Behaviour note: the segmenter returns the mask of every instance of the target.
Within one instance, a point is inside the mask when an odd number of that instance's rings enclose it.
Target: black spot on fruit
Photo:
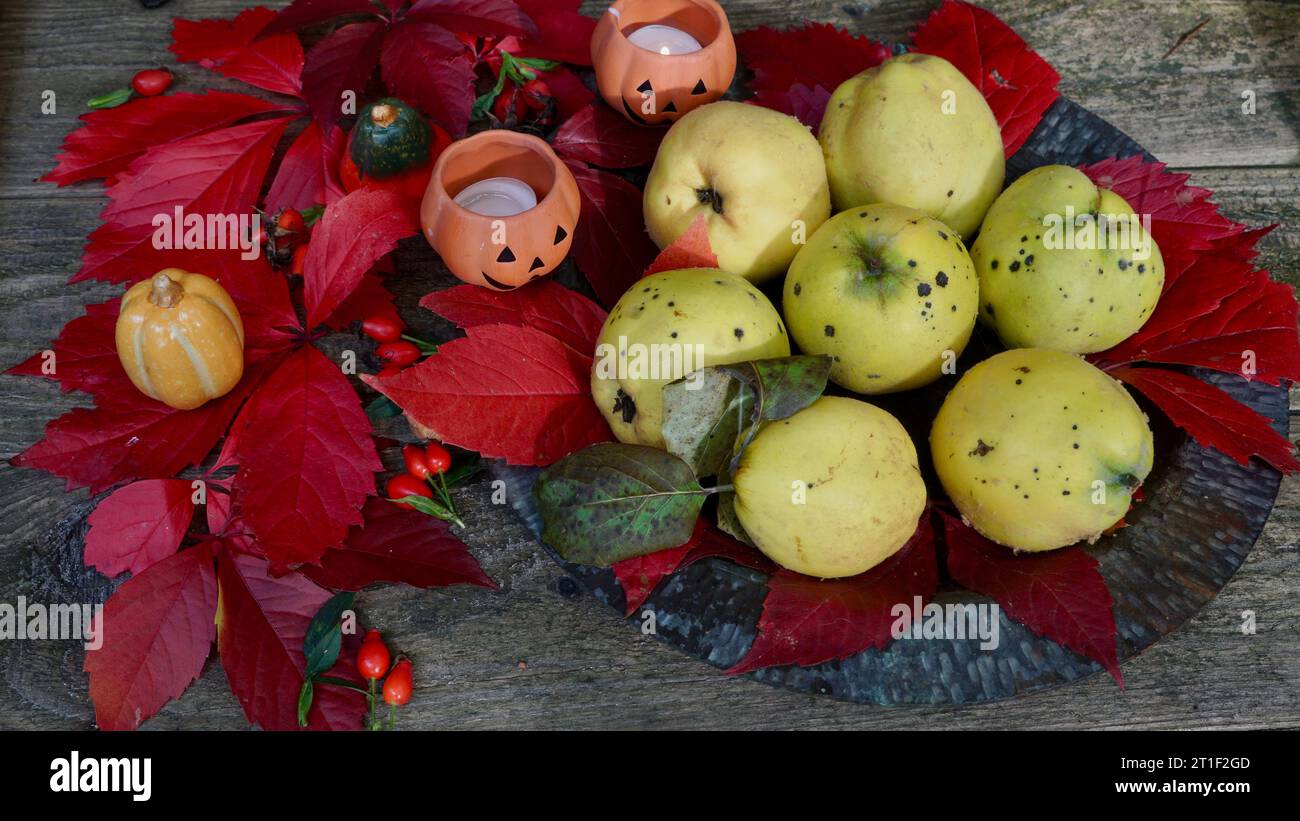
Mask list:
[[[1024,261],[1027,266],[1032,265],[1035,257],[1031,254],[1026,257]]]
[[[824,328],[824,332],[825,336],[830,337],[835,337],[835,329],[833,325],[828,324]]]
[[[991,269],[996,270],[998,267],[998,262],[996,259],[991,261],[990,265]]]
[[[946,287],[949,281],[947,274],[943,271],[939,271],[936,276],[936,284],[940,287]]]
[[[927,283],[922,282],[917,284],[917,292],[919,296],[924,297],[930,295],[932,290],[931,286]]]
[[[793,293],[796,297],[801,294],[801,283],[795,283],[793,287]]]
[[[1020,261],[1012,261],[1009,266],[1009,270],[1013,272],[1019,270],[1020,266]]]
[[[1126,270],[1130,264],[1129,260],[1121,259],[1116,263],[1121,271]]]
[[[734,328],[733,331],[734,334],[737,339],[743,339],[744,335],[743,329],[739,328]]]
[[[950,189],[949,191],[948,189],[946,196],[951,198],[954,194],[954,190]]]
[[[1019,366],[1013,369],[1024,374],[1031,372],[1030,368],[1026,366]]]
[[[631,423],[635,417],[636,413],[636,407],[634,401],[622,389],[618,389],[616,399],[612,409],[614,413],[621,414],[621,418],[624,423]]]
[[[993,450],[994,450],[994,446],[989,445],[981,440],[977,440],[977,446],[969,452],[970,456],[982,457]]]
[[[1139,274],[1145,273],[1146,268],[1145,264],[1140,264],[1137,266],[1137,270]]]
[[[937,231],[937,232],[941,239],[946,241],[948,239],[948,235],[944,232],[940,230],[941,231]]]
[[[711,188],[696,189],[697,200],[702,204],[709,205],[716,214],[723,214],[723,198],[717,191]]]
[[[909,267],[915,268],[917,264],[915,260],[909,259],[907,263]]]

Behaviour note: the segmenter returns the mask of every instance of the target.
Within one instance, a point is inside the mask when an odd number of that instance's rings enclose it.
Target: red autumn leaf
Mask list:
[[[512,0],[416,0],[408,10],[404,19],[427,23],[434,23],[456,32],[480,35],[513,35],[523,37],[536,37],[537,28],[530,17]]]
[[[456,584],[467,584],[496,589],[496,585],[484,572],[465,544],[454,535],[446,522],[378,497],[370,497],[363,510],[364,525],[352,528],[343,546],[324,554],[320,566],[305,566],[302,572],[319,584],[330,589],[355,591],[377,582],[401,583],[423,588],[441,587]]]
[[[569,158],[608,168],[627,168],[648,164],[653,161],[665,130],[637,126],[601,102],[594,102],[566,121],[551,139],[556,152]]]
[[[310,329],[328,320],[333,312],[345,301],[379,259],[393,250],[400,239],[417,234],[420,228],[410,205],[392,190],[361,188],[327,207],[315,227],[304,264],[304,299],[307,310],[307,324]]]
[[[592,285],[602,303],[612,305],[639,278],[640,274],[655,257],[657,250],[644,228],[641,190],[613,174],[570,161],[568,165],[573,173],[581,195],[581,215],[574,234],[572,253],[578,268]]]
[[[353,388],[338,366],[310,345],[297,350],[262,384],[250,400],[247,423],[239,435],[237,456],[240,469],[233,487],[234,502],[277,570],[298,564],[316,562],[326,550],[343,542],[349,526],[362,522],[360,510],[367,496],[374,492],[374,473],[382,468],[370,435],[370,425]]]
[[[200,271],[211,276],[228,291],[238,308],[245,333],[245,365],[253,365],[274,354],[281,353],[298,342],[302,329],[290,297],[285,277],[272,269],[264,255],[252,260],[236,260],[229,262],[222,271]]]
[[[717,255],[712,251],[708,231],[707,219],[701,214],[694,220],[689,228],[670,245],[663,249],[643,273],[643,277],[666,271],[690,268],[719,268]]]
[[[313,119],[293,142],[282,161],[266,197],[265,208],[271,214],[285,208],[305,209],[317,204],[330,204],[345,195],[338,177],[337,170],[346,142],[345,133],[338,126],[331,126],[329,138],[323,140],[320,125]]]
[[[233,509],[232,498],[229,492],[231,484],[229,480],[208,480],[208,490],[205,506],[205,519],[209,533],[215,536],[223,536],[232,520]]]
[[[176,552],[188,528],[194,512],[193,491],[190,481],[181,479],[161,479],[135,482],[116,491],[101,502],[88,518],[89,529],[85,539],[85,563],[96,568],[106,576],[114,577],[126,571],[137,574]]]
[[[496,291],[471,285],[462,285],[428,294],[420,302],[421,306],[465,328],[496,324],[530,327],[557,339],[575,352],[589,358],[593,356],[597,339],[606,317],[606,312],[588,298],[549,279],[543,279],[511,291]]]
[[[1246,465],[1254,454],[1279,470],[1288,473],[1300,470],[1300,462],[1295,457],[1295,446],[1284,436],[1275,431],[1268,419],[1242,404],[1220,389],[1182,372],[1156,368],[1115,368],[1108,373],[1137,389],[1149,398],[1176,424],[1204,446],[1213,448]]]
[[[833,659],[845,658],[868,648],[883,648],[893,639],[891,627],[898,620],[892,609],[901,604],[911,607],[918,596],[923,601],[933,596],[939,582],[931,520],[928,514],[922,516],[917,531],[901,549],[882,564],[856,577],[823,581],[780,568],[768,579],[768,592],[758,626],[759,633],[744,658],[726,672],[729,676],[767,667],[785,665],[812,666]]]
[[[334,125],[343,114],[344,92],[348,90],[361,97],[380,58],[380,47],[388,31],[387,25],[378,21],[345,25],[323,38],[307,53],[303,84],[303,94],[318,124],[327,127]]]
[[[85,314],[68,322],[50,348],[53,353],[52,359],[44,350],[7,370],[6,374],[44,377],[57,379],[63,391],[79,390],[94,394],[102,385],[126,379],[115,346],[115,327],[119,312],[120,298],[116,297],[106,302],[87,306]]]
[[[155,248],[154,237],[159,228],[153,224],[158,215],[173,215],[178,207],[186,216],[237,215],[252,213],[276,144],[289,119],[279,118],[221,129],[154,147],[132,162],[126,175],[107,191],[111,201],[100,214],[105,223],[92,232],[83,255],[83,265],[71,281],[95,279],[111,282],[134,282],[166,267],[179,267],[213,276],[234,260],[239,261],[240,250],[204,250]],[[222,230],[228,246],[230,237]]]
[[[435,355],[386,379],[363,375],[362,380],[394,401],[410,418],[433,431],[439,440],[517,465],[547,465],[584,446],[612,438],[607,425],[590,397],[591,356],[582,356],[539,329],[501,325],[484,325],[467,328],[467,337],[444,343]]]
[[[125,480],[140,478],[169,478],[206,457],[225,430],[257,378],[256,372],[248,372],[232,392],[191,411],[175,410],[140,393],[124,379],[114,383],[114,389],[100,396],[94,409],[76,408],[46,425],[44,438],[10,460],[14,466],[35,468],[66,478],[68,490],[85,486],[94,494]]]
[[[516,56],[546,59],[583,66],[591,66],[590,42],[595,29],[596,21],[577,12],[581,0],[518,0],[518,4],[537,26],[538,34],[525,40]]]
[[[99,728],[107,730],[133,730],[172,699],[178,697],[201,672],[215,635],[214,614],[217,608],[217,586],[210,548],[204,543],[162,560],[125,582],[109,598],[95,625],[95,635],[103,638],[102,646],[86,652],[84,667],[90,679],[89,690]]]
[[[1006,157],[1013,155],[1028,138],[1059,94],[1056,87],[1061,78],[1054,68],[1029,48],[1015,32],[991,12],[959,0],[946,0],[912,36],[916,50],[945,58],[961,71],[984,96],[1001,129]]]
[[[231,688],[248,720],[266,730],[298,730],[297,705],[306,667],[302,645],[310,622],[331,594],[296,572],[279,577],[270,576],[268,563],[255,557],[225,552],[219,561],[220,607],[217,638],[221,660]],[[362,693],[326,684],[316,686],[307,729],[361,729],[367,699]],[[342,656],[327,675],[344,677],[360,685],[355,669]]]
[[[358,15],[373,16],[377,10],[369,0],[294,0],[289,5],[279,11],[277,17],[262,30],[260,37],[293,31],[345,15]]]
[[[68,135],[64,140],[58,166],[40,179],[63,186],[82,180],[115,176],[149,148],[228,126],[248,117],[277,110],[276,104],[247,95],[214,91],[205,94],[179,93],[153,97],[136,97],[123,106],[89,112],[81,116],[82,126]]]
[[[995,544],[946,511],[940,509],[947,549],[947,569],[952,578],[966,588],[993,597],[1007,615],[1037,633],[1102,665],[1123,688],[1123,677],[1117,660],[1116,633],[1111,596],[1094,558],[1080,548],[1072,547],[1039,553],[1018,555],[1008,548]]]
[[[301,96],[301,79],[304,63],[303,49],[295,34],[282,34],[258,39],[262,31],[276,17],[276,13],[260,6],[242,11],[232,20],[219,19],[192,21],[175,18],[173,32],[173,42],[170,48],[181,62],[196,62],[208,69],[265,90],[293,96]]]
[[[809,22],[785,32],[763,27],[736,34],[737,48],[745,63],[755,75],[749,86],[756,92],[754,102],[795,116],[815,130],[831,92],[843,81],[881,62],[890,55],[885,46],[862,35],[854,35],[828,24]]]
[[[336,330],[341,330],[356,322],[375,316],[380,316],[402,323],[393,300],[393,295],[387,289],[381,276],[369,272],[362,279],[360,283],[333,314],[327,325]]]
[[[570,118],[595,100],[595,95],[583,82],[579,76],[565,66],[561,65],[549,71],[537,71],[538,76],[546,85],[555,101],[557,118],[562,122]]]
[[[438,25],[408,19],[394,26],[385,41],[381,64],[383,79],[390,91],[424,111],[454,137],[465,136],[474,100],[474,71],[472,54],[452,33]]]

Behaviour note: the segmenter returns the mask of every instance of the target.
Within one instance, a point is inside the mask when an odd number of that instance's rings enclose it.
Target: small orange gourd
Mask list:
[[[172,407],[188,411],[229,392],[241,380],[244,364],[244,331],[236,305],[225,289],[209,277],[170,267],[133,286],[123,296],[116,326],[116,345],[120,361],[133,384],[143,393]]]

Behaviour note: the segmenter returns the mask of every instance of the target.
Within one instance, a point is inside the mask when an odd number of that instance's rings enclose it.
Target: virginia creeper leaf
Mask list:
[[[240,468],[233,487],[234,502],[277,570],[301,563],[315,563],[326,550],[343,542],[349,526],[362,522],[360,510],[367,496],[374,492],[374,473],[382,468],[370,435],[370,424],[351,385],[338,366],[312,346],[305,346],[288,357],[251,398],[247,425],[239,436],[238,457]]]
[[[467,328],[467,337],[442,344],[437,354],[386,379],[363,374],[362,380],[400,405],[410,418],[444,442],[481,453],[485,457],[506,459],[509,464],[545,465],[587,445],[612,438],[606,423],[590,397],[591,357],[578,354],[558,340],[535,328],[503,325],[481,325]]]
[[[441,587],[456,584],[468,584],[495,589],[496,585],[484,572],[465,544],[453,534],[448,523],[378,497],[370,497],[363,509],[364,524],[351,529],[342,547],[325,553],[319,566],[307,566],[302,571],[319,584],[331,589],[358,590],[378,582],[402,583],[423,588]]]
[[[188,528],[194,512],[193,491],[190,481],[181,479],[140,480],[119,489],[101,501],[88,518],[89,529],[86,535],[85,562],[111,578],[127,570],[136,575],[176,552]]]
[[[657,250],[644,229],[641,190],[617,176],[570,161],[566,161],[574,175],[581,195],[581,216],[574,233],[572,252],[578,268],[592,285],[602,303],[612,306],[656,256]]]
[[[653,261],[641,275],[645,277],[665,271],[692,268],[719,268],[717,255],[712,251],[708,231],[707,219],[702,215],[696,218],[688,229],[668,246],[660,251]]]
[[[380,47],[388,31],[385,24],[376,21],[345,25],[323,38],[307,54],[303,78],[303,93],[318,124],[325,128],[332,127],[343,114],[344,92],[349,91],[356,95],[356,104],[360,105],[364,102],[361,98],[380,58]]]
[[[263,30],[276,17],[276,13],[265,8],[256,7],[242,11],[232,20],[219,19],[192,21],[175,18],[173,32],[173,42],[170,48],[181,62],[196,62],[213,71],[263,89],[293,96],[301,96],[304,59],[302,47],[296,35],[284,34],[258,38]]]
[[[95,635],[102,636],[103,645],[86,653],[84,668],[89,675],[91,696],[98,726],[107,730],[133,730],[170,700],[179,696],[201,672],[215,635],[214,614],[217,608],[217,586],[211,550],[207,544],[201,544],[161,560],[122,584],[107,601],[95,627]]]
[[[512,35],[523,37],[535,37],[538,31],[532,20],[518,5],[510,0],[416,0],[407,11],[405,19],[437,24],[455,32],[489,36]]]
[[[845,658],[871,648],[883,649],[893,639],[892,628],[897,619],[892,609],[901,603],[911,608],[918,597],[922,602],[932,597],[938,585],[938,572],[931,520],[928,513],[922,515],[916,532],[893,556],[861,575],[842,579],[820,580],[780,568],[768,579],[768,592],[758,626],[759,633],[745,656],[726,673],[734,675],[766,667],[795,664],[808,667],[833,659]]]
[[[473,60],[468,50],[450,31],[435,24],[407,19],[394,26],[385,40],[381,64],[382,75],[389,90],[422,110],[455,137],[465,136],[474,99],[474,77]]]
[[[536,23],[538,35],[524,40],[516,56],[542,58],[582,66],[592,66],[590,47],[591,40],[596,24],[595,20],[578,12],[579,0],[518,0],[518,5]]]
[[[566,120],[553,137],[552,144],[555,151],[564,156],[607,168],[627,168],[648,164],[653,161],[665,130],[642,127],[634,124],[602,102],[594,102]]]
[[[453,322],[462,329],[490,324],[504,324],[530,327],[550,335],[581,355],[591,357],[607,314],[601,307],[584,296],[550,279],[543,279],[510,291],[496,291],[471,285],[461,285],[427,294],[420,302],[421,306]]]
[[[50,359],[44,350],[7,370],[6,374],[46,377],[58,380],[63,391],[79,390],[94,394],[100,386],[120,381],[125,377],[116,349],[115,328],[119,312],[120,298],[116,297],[106,302],[87,306],[85,314],[68,322],[50,348],[54,356]]]
[[[279,11],[277,16],[261,31],[261,36],[266,36],[293,31],[345,15],[372,15],[377,11],[370,0],[294,0],[290,4]]]
[[[947,569],[953,579],[967,588],[994,598],[1009,617],[1019,621],[1031,630],[1101,664],[1123,688],[1123,677],[1117,659],[1116,633],[1111,596],[1098,569],[1098,562],[1081,548],[1072,547],[1039,553],[1018,555],[1008,548],[995,544],[946,511],[940,510],[947,549]]]
[[[323,138],[319,124],[313,119],[295,139],[280,164],[265,201],[265,209],[272,214],[284,208],[305,209],[317,204],[327,205],[343,197],[345,193],[338,178],[337,170],[346,142],[346,135],[338,126],[331,126],[328,138]]]

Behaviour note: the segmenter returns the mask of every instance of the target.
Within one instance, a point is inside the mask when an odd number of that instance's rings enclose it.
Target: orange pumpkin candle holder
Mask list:
[[[598,89],[608,104],[640,125],[669,125],[690,110],[720,99],[733,81],[737,60],[735,44],[726,14],[716,0],[616,0],[602,16],[593,33],[591,48]]]
[[[491,130],[457,141],[442,152],[434,168],[421,207],[421,223],[427,240],[454,274],[465,282],[500,290],[511,290],[552,271],[566,258],[580,211],[579,192],[572,173],[544,141],[533,136],[506,130]],[[456,200],[475,184],[491,186],[502,183],[488,193],[488,206]],[[518,213],[491,207],[521,189],[530,199],[519,206]]]

